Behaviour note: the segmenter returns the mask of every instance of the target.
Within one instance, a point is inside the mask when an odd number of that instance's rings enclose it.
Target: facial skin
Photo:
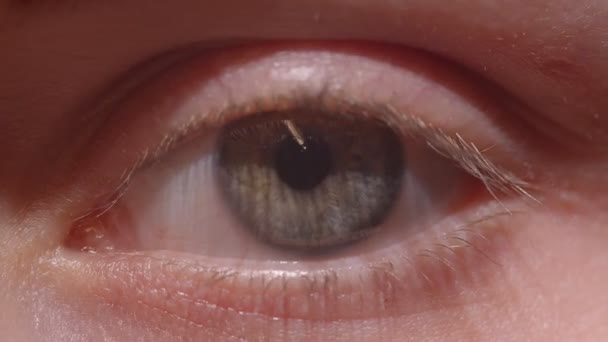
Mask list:
[[[5,341],[263,340],[388,341],[599,341],[608,339],[608,198],[608,2],[587,0],[569,1],[412,0],[408,1],[371,0],[209,1],[184,0],[156,3],[134,0],[114,2],[0,2],[0,249],[0,335]],[[316,80],[314,71],[323,69],[316,56],[323,53],[336,79],[352,70],[370,70],[369,75],[380,75],[377,88],[427,89],[406,102],[410,109],[428,106],[434,125],[496,147],[489,159],[531,184],[532,201],[521,193],[505,197],[503,204],[514,212],[495,221],[475,244],[480,250],[456,260],[448,273],[424,262],[412,266],[420,275],[429,270],[429,284],[405,286],[381,303],[373,300],[345,314],[338,304],[331,308],[278,314],[275,308],[251,309],[234,299],[259,290],[244,275],[231,282],[215,279],[216,289],[234,292],[219,298],[199,294],[197,285],[185,286],[190,280],[199,285],[207,281],[203,267],[216,267],[214,259],[202,259],[205,253],[173,251],[154,253],[155,262],[138,264],[132,259],[111,263],[112,254],[68,251],[66,244],[77,218],[95,207],[98,195],[115,190],[140,151],[159,142],[170,126],[185,121],[183,114],[162,115],[182,102],[201,107],[208,106],[215,93],[208,80],[213,72],[209,59],[230,71],[242,56],[254,56],[221,83],[228,89],[240,89],[234,99],[250,90],[242,85],[266,77],[274,84],[267,65],[287,65],[286,70],[313,70],[313,77],[284,81],[285,88]],[[391,56],[404,74],[389,83],[383,56]],[[410,278],[405,270],[399,281],[379,280],[373,289],[395,286]],[[460,101],[488,96],[494,100],[440,104],[454,92]],[[210,50],[221,51],[214,59],[196,56]],[[347,79],[345,89],[368,93]],[[286,279],[293,276],[284,269],[268,268]],[[267,286],[267,290],[280,297],[284,289]],[[308,264],[293,264],[294,275]],[[181,302],[171,295],[184,292]]]

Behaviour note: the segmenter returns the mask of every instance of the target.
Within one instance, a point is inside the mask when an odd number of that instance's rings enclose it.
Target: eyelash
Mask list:
[[[376,103],[358,103],[352,100],[337,99],[324,95],[312,98],[302,93],[295,93],[288,97],[273,99],[269,103],[290,104],[285,107],[273,111],[296,109],[329,111],[338,116],[348,117],[352,115],[375,116],[385,122],[402,135],[424,143],[438,154],[452,161],[463,170],[483,183],[489,193],[502,205],[501,195],[521,195],[540,205],[539,200],[531,194],[535,190],[530,182],[526,181],[498,166],[483,154],[492,148],[481,149],[474,144],[465,140],[460,134],[450,135],[419,118],[407,115],[386,104]],[[244,106],[232,106],[215,115],[215,120],[209,120],[210,115],[197,114],[186,124],[164,137],[156,147],[146,150],[133,166],[124,171],[120,183],[116,190],[98,200],[99,204],[90,211],[76,219],[77,225],[91,217],[98,218],[114,206],[127,189],[131,178],[139,170],[152,166],[174,150],[210,131],[217,129],[233,118],[267,110],[266,106],[246,105]],[[260,100],[252,103],[263,103],[268,101]],[[506,212],[511,211],[503,205]]]

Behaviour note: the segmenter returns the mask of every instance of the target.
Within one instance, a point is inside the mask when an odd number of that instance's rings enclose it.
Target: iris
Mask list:
[[[328,248],[356,241],[368,236],[389,216],[400,193],[405,167],[405,151],[400,137],[385,123],[377,119],[353,115],[352,117],[309,110],[293,110],[288,112],[258,113],[235,121],[224,128],[218,140],[217,157],[217,173],[225,201],[244,226],[262,240],[279,247],[306,249]]]

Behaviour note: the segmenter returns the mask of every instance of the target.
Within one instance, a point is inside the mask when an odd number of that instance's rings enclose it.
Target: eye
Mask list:
[[[141,277],[143,298],[121,298],[135,306],[142,302],[158,304],[158,288],[170,289],[191,301],[204,300],[225,309],[290,318],[359,318],[377,315],[387,310],[382,298],[395,295],[392,310],[397,313],[407,310],[411,292],[427,293],[447,279],[468,278],[472,269],[493,265],[493,242],[504,230],[500,228],[524,197],[531,197],[525,183],[507,153],[517,146],[492,118],[500,115],[504,104],[479,88],[479,95],[472,95],[466,75],[393,48],[373,47],[365,57],[349,49],[329,51],[305,48],[272,48],[243,48],[211,53],[168,72],[116,105],[116,112],[96,146],[108,151],[93,159],[90,165],[108,165],[109,183],[116,186],[97,198],[94,206],[78,218],[65,244],[73,251],[107,259],[100,278],[117,279],[113,272],[130,272],[130,279]],[[446,86],[422,71],[446,72]],[[149,267],[156,267],[164,282],[149,278]],[[125,284],[109,280],[106,289]],[[400,64],[401,59],[409,60],[409,69]],[[447,86],[458,83],[459,93]],[[179,262],[179,272],[170,271]]]
[[[282,252],[317,252],[366,239],[393,229],[387,236],[400,239],[397,234],[408,234],[431,215],[440,215],[448,206],[469,198],[479,188],[464,172],[429,148],[411,139],[407,139],[378,118],[363,117],[358,113],[325,112],[312,104],[308,107],[275,112],[256,113],[234,121],[219,129],[212,139],[195,139],[180,150],[172,151],[172,156],[138,172],[110,210],[95,218],[98,222],[83,221],[88,233],[81,237],[79,248],[94,251],[100,247],[125,250],[169,249],[209,255],[225,254],[233,250],[233,258],[244,245],[249,251],[247,258],[257,258],[260,250],[282,248]],[[200,145],[209,145],[208,152],[201,153]],[[112,241],[108,241],[108,231],[113,233]]]

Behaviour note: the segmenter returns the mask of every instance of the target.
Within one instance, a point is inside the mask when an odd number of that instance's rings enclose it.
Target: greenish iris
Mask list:
[[[219,137],[217,155],[219,184],[229,207],[247,229],[261,239],[276,246],[309,249],[337,246],[364,238],[376,229],[390,214],[399,195],[405,166],[405,152],[400,138],[387,124],[376,119],[364,117],[348,117],[319,112],[294,111],[262,113],[248,116],[226,126]]]

